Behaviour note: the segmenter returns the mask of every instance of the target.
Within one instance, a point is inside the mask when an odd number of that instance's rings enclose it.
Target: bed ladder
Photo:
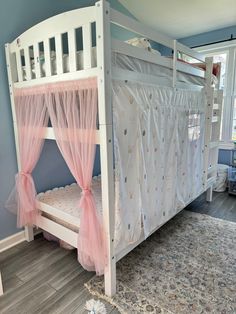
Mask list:
[[[218,89],[216,90],[211,84],[211,76],[213,64],[212,58],[206,58],[207,69],[206,74],[206,81],[207,81],[205,89],[207,101],[207,105],[205,125],[204,161],[204,182],[203,184],[204,188],[207,192],[206,200],[211,203],[212,197],[213,185],[216,179],[217,175],[218,154],[219,150],[219,144],[221,125],[222,106],[223,100],[223,91]]]

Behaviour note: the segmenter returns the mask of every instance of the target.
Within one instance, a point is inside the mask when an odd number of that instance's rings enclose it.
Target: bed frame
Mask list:
[[[206,58],[202,55],[144,25],[139,22],[116,11],[106,1],[100,0],[93,6],[71,11],[49,18],[28,30],[11,43],[5,46],[14,129],[18,166],[20,172],[21,166],[19,155],[18,139],[14,99],[14,88],[21,88],[46,83],[87,78],[92,77],[97,77],[98,85],[99,129],[97,133],[97,142],[100,146],[103,218],[106,235],[108,251],[108,264],[105,271],[105,293],[110,296],[114,295],[116,291],[116,262],[132,250],[145,239],[144,232],[137,242],[127,246],[124,250],[116,252],[114,246],[114,221],[115,211],[114,207],[113,140],[113,135],[111,93],[111,80],[133,81],[187,89],[200,90],[204,88],[207,98],[207,109],[205,129],[204,172],[205,178],[202,188],[202,192],[207,191],[207,200],[211,202],[212,194],[212,184],[215,182],[222,106],[222,92],[213,88],[212,83],[212,71],[213,63],[212,58]],[[111,66],[111,55],[113,51],[173,69],[173,77],[172,81],[155,76],[124,70]],[[111,37],[111,23],[115,25],[173,49],[173,59],[169,59],[130,45]],[[77,233],[41,215],[37,222],[37,226],[76,247],[77,247]],[[75,32],[77,28],[82,28],[83,41],[84,69],[77,71],[76,62],[76,39]],[[202,87],[177,81],[177,75],[179,71],[204,78],[206,84]],[[201,62],[206,63],[206,72],[178,61],[177,56],[178,51],[196,59]],[[68,33],[69,62],[70,68],[68,73],[63,73],[63,48],[62,37],[63,33]],[[42,211],[50,213],[57,217],[76,225],[76,221],[67,216],[62,214],[56,209],[39,202],[37,207]],[[91,61],[92,33],[90,25],[95,21],[96,25],[97,66],[92,68]],[[57,74],[52,76],[50,57],[50,38],[55,38]],[[40,52],[39,43],[43,43],[44,48],[45,62],[45,68],[46,76],[42,76],[39,59]],[[45,138],[55,140],[53,128],[48,127],[45,131]],[[33,240],[33,231],[32,227],[25,227],[25,233],[28,241]],[[30,59],[32,53],[35,63],[35,78],[32,78]],[[26,78],[24,78],[22,68],[22,55],[24,55],[25,63]]]

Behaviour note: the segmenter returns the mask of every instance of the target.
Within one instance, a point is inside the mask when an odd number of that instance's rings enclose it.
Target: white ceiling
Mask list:
[[[236,0],[119,0],[121,4],[127,8],[138,20],[174,38],[181,38],[222,28],[229,26],[236,25]]]

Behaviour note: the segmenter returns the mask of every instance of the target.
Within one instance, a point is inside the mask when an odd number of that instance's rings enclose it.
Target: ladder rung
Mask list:
[[[215,182],[216,178],[215,176],[210,178],[207,180],[207,188],[210,186]]]
[[[217,165],[212,166],[208,167],[208,174],[210,174],[215,171],[217,170]]]
[[[219,146],[219,142],[217,141],[213,141],[215,142],[211,142],[210,141],[209,146],[210,149],[217,148]]]
[[[212,119],[212,123],[214,123],[218,122],[218,116],[213,116]]]
[[[213,106],[213,110],[219,110],[219,104],[218,103],[214,103]]]

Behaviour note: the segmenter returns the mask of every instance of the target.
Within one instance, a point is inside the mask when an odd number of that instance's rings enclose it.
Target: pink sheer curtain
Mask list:
[[[34,182],[31,174],[39,158],[44,141],[43,137],[44,137],[45,128],[48,123],[48,116],[45,101],[45,97],[43,94],[35,93],[30,89],[15,90],[15,100],[16,116],[18,129],[19,155],[21,167],[19,172],[16,176],[16,190],[17,212],[17,224],[19,228],[28,225],[34,225],[37,213],[35,200],[36,192]]]
[[[97,101],[97,85],[96,78],[76,81],[59,83],[48,86],[47,95],[47,105],[52,125],[54,129],[56,140],[59,148],[72,174],[83,191],[78,205],[81,209],[80,220],[80,226],[78,238],[78,257],[79,261],[84,268],[90,271],[96,271],[97,275],[103,275],[106,258],[104,243],[104,236],[101,222],[97,212],[95,203],[91,188],[92,177],[96,145]]]

